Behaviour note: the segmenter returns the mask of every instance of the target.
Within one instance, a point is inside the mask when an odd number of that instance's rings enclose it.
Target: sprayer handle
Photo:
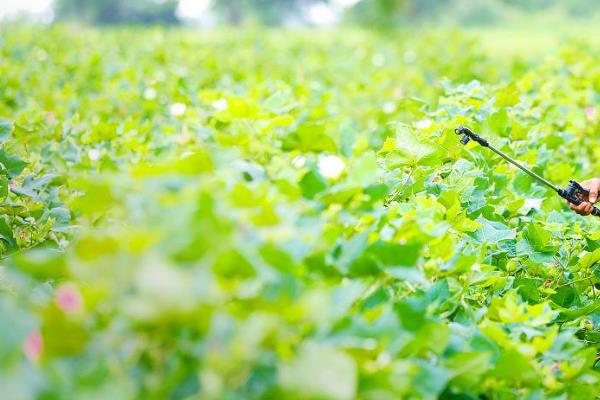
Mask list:
[[[581,187],[581,185],[574,181],[570,181],[570,184],[568,188],[577,193],[576,194],[570,193],[576,197],[570,199],[566,197],[568,201],[573,202],[571,203],[577,205],[584,201],[589,201],[589,190]],[[592,215],[600,218],[600,211],[597,207],[593,207],[591,214]]]
[[[578,189],[580,193],[585,199],[589,200],[589,190],[581,187]],[[600,217],[600,209],[596,207],[594,207],[591,213],[591,215],[598,217]]]

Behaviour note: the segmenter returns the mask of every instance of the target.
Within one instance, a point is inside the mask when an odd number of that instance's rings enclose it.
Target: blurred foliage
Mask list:
[[[212,0],[205,12],[216,14],[219,23],[237,26],[242,25],[298,25],[311,23],[308,12],[311,6],[318,5],[330,6],[330,12],[339,14],[348,24],[357,24],[374,29],[386,29],[425,24],[432,25],[443,23],[464,26],[475,25],[510,24],[519,19],[540,16],[553,18],[557,16],[573,22],[582,18],[592,19],[599,16],[600,8],[597,0],[538,0],[528,1],[496,0],[362,0],[350,7],[341,7],[339,1],[333,0]],[[179,24],[176,14],[178,0],[57,0],[55,4],[55,13],[58,20],[71,20],[96,24]]]
[[[416,0],[369,0],[358,2],[353,8],[348,11],[353,21],[375,28],[389,28],[396,27],[401,24],[406,25],[419,21],[426,17],[431,21],[439,18],[439,13],[447,9],[452,0],[426,0],[422,1]]]
[[[596,18],[600,12],[600,4],[595,0],[545,0],[523,1],[501,0],[363,0],[347,11],[348,22],[357,23],[375,29],[387,29],[401,26],[421,24],[433,25],[441,23],[447,23],[460,26],[497,24],[511,25],[515,19],[527,19],[541,16],[542,18],[560,16],[564,23],[571,18]]]
[[[71,20],[96,24],[177,24],[178,20],[175,13],[178,4],[178,0],[66,0],[56,0],[55,7],[55,15],[58,20]]]
[[[379,36],[365,31],[285,32],[275,30],[199,32],[140,28],[102,30],[62,27],[40,28],[11,25],[0,29],[0,139],[0,187],[8,182],[0,230],[4,260],[0,272],[0,384],[5,399],[115,398],[186,399],[352,399],[477,399],[594,398],[599,394],[600,376],[596,362],[600,336],[600,229],[596,221],[574,215],[558,197],[474,143],[462,148],[452,128],[464,123],[559,185],[600,170],[597,140],[600,127],[600,52],[587,41],[571,41],[542,63],[494,57],[473,38],[447,30]]]
[[[279,25],[290,20],[295,19],[299,22],[303,21],[303,7],[309,6],[310,4],[323,2],[320,0],[213,0],[212,6],[222,20],[231,25],[240,25],[249,21],[265,25]]]

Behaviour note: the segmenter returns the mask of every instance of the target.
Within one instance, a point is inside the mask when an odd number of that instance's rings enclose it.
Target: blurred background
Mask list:
[[[588,219],[579,223],[558,197],[548,193],[486,150],[464,151],[451,129],[463,124],[481,132],[555,183],[588,177],[600,170],[600,0],[0,0],[0,99],[0,327],[0,365],[0,399],[367,399],[596,398],[600,381],[596,353],[600,340],[600,313],[585,321],[580,319],[600,306],[592,263],[583,268],[579,260],[600,258],[600,225]]]
[[[442,24],[468,26],[498,26],[526,24],[530,26],[543,25],[551,26],[557,22],[573,21],[575,26],[595,26],[599,19],[600,0],[532,0],[528,1],[506,0],[127,0],[3,0],[0,4],[0,18],[4,20],[29,19],[50,23],[65,20],[81,23],[103,25],[130,24],[190,25],[207,28],[222,25],[259,25],[292,27],[307,26],[330,26],[347,24],[360,25],[374,29],[388,29],[406,26]]]

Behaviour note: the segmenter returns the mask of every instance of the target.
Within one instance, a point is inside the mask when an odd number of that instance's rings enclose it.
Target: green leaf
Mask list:
[[[569,307],[575,304],[575,303],[579,304],[579,298],[577,290],[573,286],[569,285],[558,289],[555,294],[551,296],[552,301],[562,307]]]
[[[490,221],[480,215],[476,221],[482,225],[481,227],[469,235],[479,243],[496,243],[505,240],[515,239],[516,235],[514,230],[499,222],[495,221]]]
[[[419,371],[413,379],[412,384],[415,390],[424,398],[437,398],[442,392],[446,386],[452,373],[445,368],[424,362],[419,362]]]
[[[536,304],[541,301],[541,297],[539,289],[542,284],[543,284],[543,280],[534,278],[523,277],[515,279],[514,287],[516,288],[518,292],[524,300],[531,304]]]
[[[509,132],[509,121],[508,114],[506,109],[502,109],[494,113],[489,116],[486,121],[489,131],[493,134],[503,136],[507,136]]]
[[[319,152],[329,152],[336,153],[338,149],[336,141],[327,133],[325,125],[319,124],[303,124],[298,127],[296,131],[291,133],[284,137],[282,144],[282,148],[287,151],[294,150],[298,150],[304,152],[308,152],[312,151]]]
[[[549,247],[551,239],[551,234],[546,230],[539,224],[534,223],[530,223],[523,231],[523,236],[535,249],[539,251],[543,251]]]
[[[396,141],[396,150],[389,152],[385,157],[385,163],[387,168],[391,169],[404,166],[420,166],[433,165],[438,163],[441,152],[435,144],[420,136],[418,132],[410,130],[407,126],[401,125],[397,129],[395,143]]]
[[[523,231],[523,237],[517,243],[516,247],[517,255],[522,256],[528,256],[537,262],[550,262],[558,249],[558,246],[553,246],[551,242],[551,234],[540,225],[535,223],[530,223]]]
[[[6,241],[10,246],[13,246],[15,242],[14,241],[13,231],[11,227],[9,225],[7,221],[7,217],[5,216],[0,216],[0,239],[2,239]]]
[[[69,210],[63,207],[57,207],[50,210],[49,216],[54,219],[55,223],[51,230],[58,232],[68,232],[71,225],[71,215]]]
[[[377,260],[381,265],[393,267],[395,266],[410,267],[415,266],[417,261],[419,258],[422,245],[418,244],[401,244],[381,241],[377,241],[370,245],[367,250],[367,253]]]
[[[419,330],[423,325],[426,320],[426,313],[427,303],[424,299],[411,297],[405,300],[394,303],[394,309],[400,320],[404,328],[412,332]]]
[[[18,157],[7,154],[4,149],[0,149],[0,163],[4,168],[7,171],[8,175],[11,179],[17,176],[24,170],[28,163]]]
[[[8,196],[9,190],[9,181],[7,178],[1,177],[0,178],[0,198],[4,199]]]
[[[495,105],[498,107],[514,106],[519,102],[519,98],[520,94],[518,89],[515,83],[510,83],[503,88],[497,91]]]
[[[232,249],[223,252],[216,259],[212,270],[219,276],[226,279],[246,279],[255,275],[255,270],[253,266],[246,257],[245,257],[237,250]]]
[[[310,170],[302,177],[299,183],[300,188],[303,196],[309,199],[314,198],[317,194],[321,192],[327,188],[327,182],[323,176],[316,171]]]
[[[475,352],[464,352],[452,354],[444,363],[444,365],[451,373],[452,377],[451,379],[453,384],[466,388],[477,385],[484,374],[488,372],[492,365],[491,360],[492,358],[490,353],[474,351]]]
[[[12,122],[4,119],[0,118],[0,144],[2,144],[6,143],[11,136],[13,128],[13,126]]]
[[[594,252],[584,254],[579,260],[578,264],[581,268],[586,269],[597,263],[600,259],[600,249],[597,249],[593,251]]]
[[[589,315],[594,313],[600,310],[600,300],[596,300],[588,304],[583,307],[574,309],[573,310],[561,309],[560,313],[555,321],[559,322],[563,322],[576,319],[580,317]]]
[[[515,383],[520,382],[525,383],[537,381],[538,377],[534,367],[531,361],[517,350],[508,349],[502,352],[493,369],[493,374],[496,378],[506,380]]]

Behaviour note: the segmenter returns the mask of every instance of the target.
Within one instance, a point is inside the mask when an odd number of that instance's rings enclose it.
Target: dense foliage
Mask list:
[[[595,364],[600,335],[600,230],[597,221],[574,215],[558,197],[474,143],[462,148],[452,128],[464,123],[559,185],[600,171],[599,131],[600,53],[584,43],[570,42],[544,63],[494,59],[471,38],[450,32],[380,37],[364,32],[224,32],[199,34],[185,31],[36,29],[11,26],[0,31],[0,173],[2,266],[0,275],[0,385],[5,399],[115,398],[190,398],[449,399],[594,398],[599,394],[600,374]]]

